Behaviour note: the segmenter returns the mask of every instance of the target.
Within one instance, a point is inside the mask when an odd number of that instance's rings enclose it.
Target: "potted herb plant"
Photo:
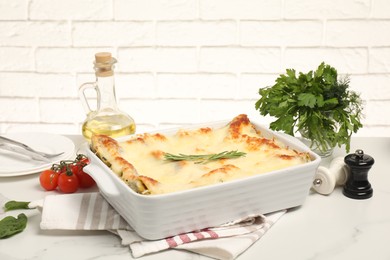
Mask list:
[[[301,72],[297,75],[295,69],[287,69],[285,74],[280,75],[276,80],[274,85],[269,87],[259,89],[260,99],[256,102],[255,106],[261,115],[270,115],[277,119],[270,124],[271,130],[282,131],[293,136],[299,132],[303,138],[310,141],[310,148],[323,157],[328,156],[332,153],[334,147],[344,145],[347,152],[350,150],[350,141],[352,133],[356,133],[362,126],[361,121],[363,106],[359,94],[349,89],[349,77],[338,77],[337,70],[324,62],[319,65],[316,71],[311,71],[306,74]]]

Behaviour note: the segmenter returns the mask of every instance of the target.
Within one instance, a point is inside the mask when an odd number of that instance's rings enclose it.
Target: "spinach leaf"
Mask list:
[[[13,201],[9,201],[4,205],[5,211],[7,211],[19,209],[31,209],[28,206],[30,202]]]
[[[26,228],[27,224],[27,217],[24,213],[20,213],[22,214],[19,214],[17,218],[16,218],[12,216],[8,216],[0,220],[0,239],[2,239],[7,238],[16,234],[23,231]]]

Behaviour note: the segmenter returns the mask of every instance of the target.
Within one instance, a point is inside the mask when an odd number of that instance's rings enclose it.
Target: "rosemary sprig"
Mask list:
[[[204,164],[211,161],[215,160],[224,159],[232,159],[244,156],[247,154],[243,152],[233,151],[224,151],[224,152],[213,154],[190,155],[183,154],[173,155],[175,154],[166,153],[164,154],[164,158],[165,160],[174,161],[184,161],[182,160],[191,161],[195,161],[196,164]]]

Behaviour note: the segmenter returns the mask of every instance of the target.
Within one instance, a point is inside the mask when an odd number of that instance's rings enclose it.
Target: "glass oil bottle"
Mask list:
[[[114,64],[118,61],[108,52],[95,53],[95,59],[94,66],[96,78],[96,82],[85,83],[79,87],[79,96],[82,104],[87,113],[87,117],[82,126],[82,134],[89,143],[93,134],[102,134],[114,137],[129,135],[135,133],[136,126],[134,120],[127,114],[119,110],[116,99],[114,79]],[[96,110],[91,110],[85,92],[86,90],[91,88],[96,91],[97,103]]]

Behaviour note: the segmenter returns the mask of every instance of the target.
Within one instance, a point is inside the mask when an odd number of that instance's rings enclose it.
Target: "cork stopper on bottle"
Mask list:
[[[111,53],[107,52],[100,52],[95,54],[95,72],[96,76],[103,77],[113,76],[113,64],[116,63],[116,59],[112,57]]]
[[[100,52],[95,54],[95,59],[96,63],[106,63],[110,62],[112,57],[111,53],[107,52]]]

